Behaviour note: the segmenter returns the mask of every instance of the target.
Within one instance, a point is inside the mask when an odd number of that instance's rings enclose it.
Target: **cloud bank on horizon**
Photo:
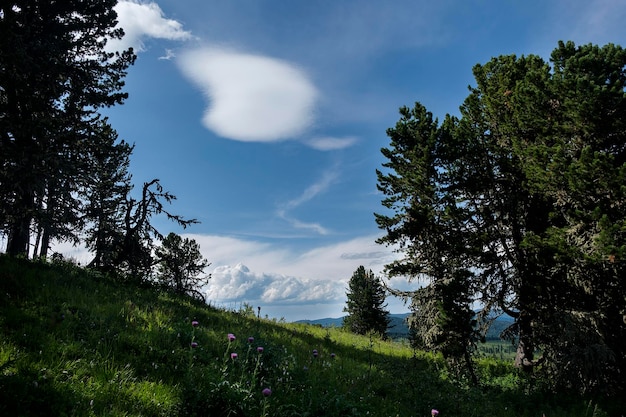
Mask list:
[[[322,246],[301,253],[289,248],[279,248],[270,244],[230,237],[188,234],[184,236],[198,241],[204,256],[212,262],[211,278],[203,290],[211,304],[224,305],[231,303],[247,303],[257,306],[275,306],[283,316],[287,306],[319,305],[309,318],[334,317],[340,316],[345,305],[347,284],[354,271],[361,265],[379,275],[386,264],[395,259],[397,255],[392,248],[381,246],[375,243],[376,236],[361,237],[338,243]],[[396,311],[405,309],[402,302],[390,299],[390,308]],[[290,315],[289,319],[306,319],[300,312]],[[394,286],[404,284],[394,281]],[[416,287],[404,285],[404,289]]]

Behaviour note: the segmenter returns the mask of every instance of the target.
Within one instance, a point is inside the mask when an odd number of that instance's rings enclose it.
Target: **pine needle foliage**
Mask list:
[[[366,270],[363,266],[359,266],[350,279],[348,285],[347,300],[345,309],[343,310],[349,314],[344,318],[344,326],[352,332],[362,335],[372,332],[385,339],[387,330],[390,321],[389,317],[389,312],[385,310],[386,306],[385,302],[386,294],[384,289],[379,279],[375,276],[371,270]]]

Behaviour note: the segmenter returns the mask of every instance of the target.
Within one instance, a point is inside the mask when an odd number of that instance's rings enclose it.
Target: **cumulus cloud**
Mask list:
[[[344,284],[336,281],[314,281],[304,278],[274,273],[266,273],[254,272],[241,263],[234,266],[219,266],[214,269],[209,283],[204,289],[208,299],[221,303],[227,303],[232,301],[269,304],[326,303],[336,302],[341,299],[341,294],[344,288]]]
[[[199,87],[206,96],[209,102],[202,121],[205,127],[222,137],[241,141],[270,142],[293,138],[303,133],[312,123],[315,103],[318,94],[315,87],[302,70],[288,62],[264,56],[250,54],[229,50],[208,47],[185,51],[177,61],[183,74]]]
[[[311,139],[306,142],[309,146],[315,149],[322,151],[326,151],[342,149],[352,146],[357,141],[356,137],[349,136],[347,137],[318,137]]]
[[[118,15],[118,26],[124,29],[125,35],[121,40],[109,40],[107,44],[107,50],[112,51],[119,51],[132,47],[137,51],[141,51],[145,50],[144,40],[147,38],[152,38],[172,40],[187,40],[192,38],[191,33],[183,29],[183,25],[179,22],[175,20],[166,18],[162,10],[157,3],[146,3],[135,0],[124,0],[119,2],[114,8]]]

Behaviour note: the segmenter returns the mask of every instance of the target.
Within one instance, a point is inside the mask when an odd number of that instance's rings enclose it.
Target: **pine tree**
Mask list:
[[[208,281],[209,277],[200,277],[206,267],[210,265],[207,260],[203,258],[200,252],[199,246],[196,241],[192,239],[184,238],[174,233],[169,233],[162,242],[161,246],[155,249],[155,254],[157,263],[157,278],[160,282],[182,294],[189,294],[198,298],[204,300],[204,296],[199,292],[199,288]]]
[[[624,280],[626,249],[626,146],[626,50],[614,45],[576,47],[572,42],[560,43],[552,54],[551,65],[538,56],[500,56],[472,69],[477,83],[461,106],[460,118],[446,116],[441,126],[419,102],[412,109],[402,108],[400,121],[387,132],[392,142],[381,151],[387,160],[378,174],[378,188],[385,196],[382,202],[387,211],[376,216],[377,225],[387,233],[378,242],[396,247],[403,256],[385,268],[389,276],[404,276],[425,282],[425,288],[409,295],[421,317],[422,331],[445,351],[458,355],[461,339],[470,345],[474,336],[467,324],[472,321],[467,306],[477,302],[484,307],[483,318],[495,310],[509,314],[516,322],[503,334],[517,343],[516,364],[528,374],[540,369],[551,383],[584,391],[625,392],[623,375],[626,370],[626,286]],[[462,320],[462,329],[455,329],[455,321]]]
[[[344,319],[343,325],[351,331],[357,334],[365,334],[372,332],[386,338],[387,329],[390,321],[388,315],[390,314],[385,310],[386,306],[385,302],[386,294],[384,289],[379,279],[375,276],[371,270],[367,271],[363,266],[359,266],[350,279],[347,295],[347,304],[343,311],[349,313]]]
[[[0,195],[3,204],[0,209],[0,226],[8,235],[7,252],[12,255],[28,255],[32,224],[42,231],[43,249],[47,250],[47,240],[54,237],[73,237],[75,230],[80,228],[80,217],[76,212],[80,204],[76,199],[78,186],[74,179],[79,177],[85,152],[84,145],[92,124],[99,119],[98,110],[103,107],[122,103],[128,94],[121,92],[127,68],[134,62],[135,57],[131,49],[122,53],[110,53],[105,50],[106,40],[121,37],[123,32],[116,28],[115,0],[73,0],[59,1],[37,0],[14,0],[0,3],[0,130]]]
[[[88,248],[94,253],[94,257],[88,266],[105,271],[112,270],[123,240],[125,207],[126,199],[132,188],[129,170],[130,158],[134,147],[123,141],[118,141],[118,135],[108,124],[104,119],[100,125],[101,130],[95,133],[98,137],[91,141],[92,146],[88,154],[89,167],[85,167],[83,177],[82,199],[84,203],[85,223],[85,242]]]

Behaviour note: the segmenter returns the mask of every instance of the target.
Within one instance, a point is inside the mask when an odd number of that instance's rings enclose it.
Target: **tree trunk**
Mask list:
[[[17,212],[9,228],[7,247],[7,254],[11,256],[25,256],[27,259],[29,255],[30,231],[30,227],[32,222],[34,209],[34,194],[31,189],[21,189],[13,209]]]
[[[28,253],[30,237],[30,226],[32,218],[31,214],[23,214],[20,218],[15,220],[15,221],[11,226],[8,237],[7,250],[7,254],[11,256],[24,256],[28,258]]]
[[[532,373],[534,366],[534,344],[532,338],[532,333],[530,319],[529,315],[526,313],[521,313],[518,319],[519,333],[519,338],[514,365],[527,373]]]

